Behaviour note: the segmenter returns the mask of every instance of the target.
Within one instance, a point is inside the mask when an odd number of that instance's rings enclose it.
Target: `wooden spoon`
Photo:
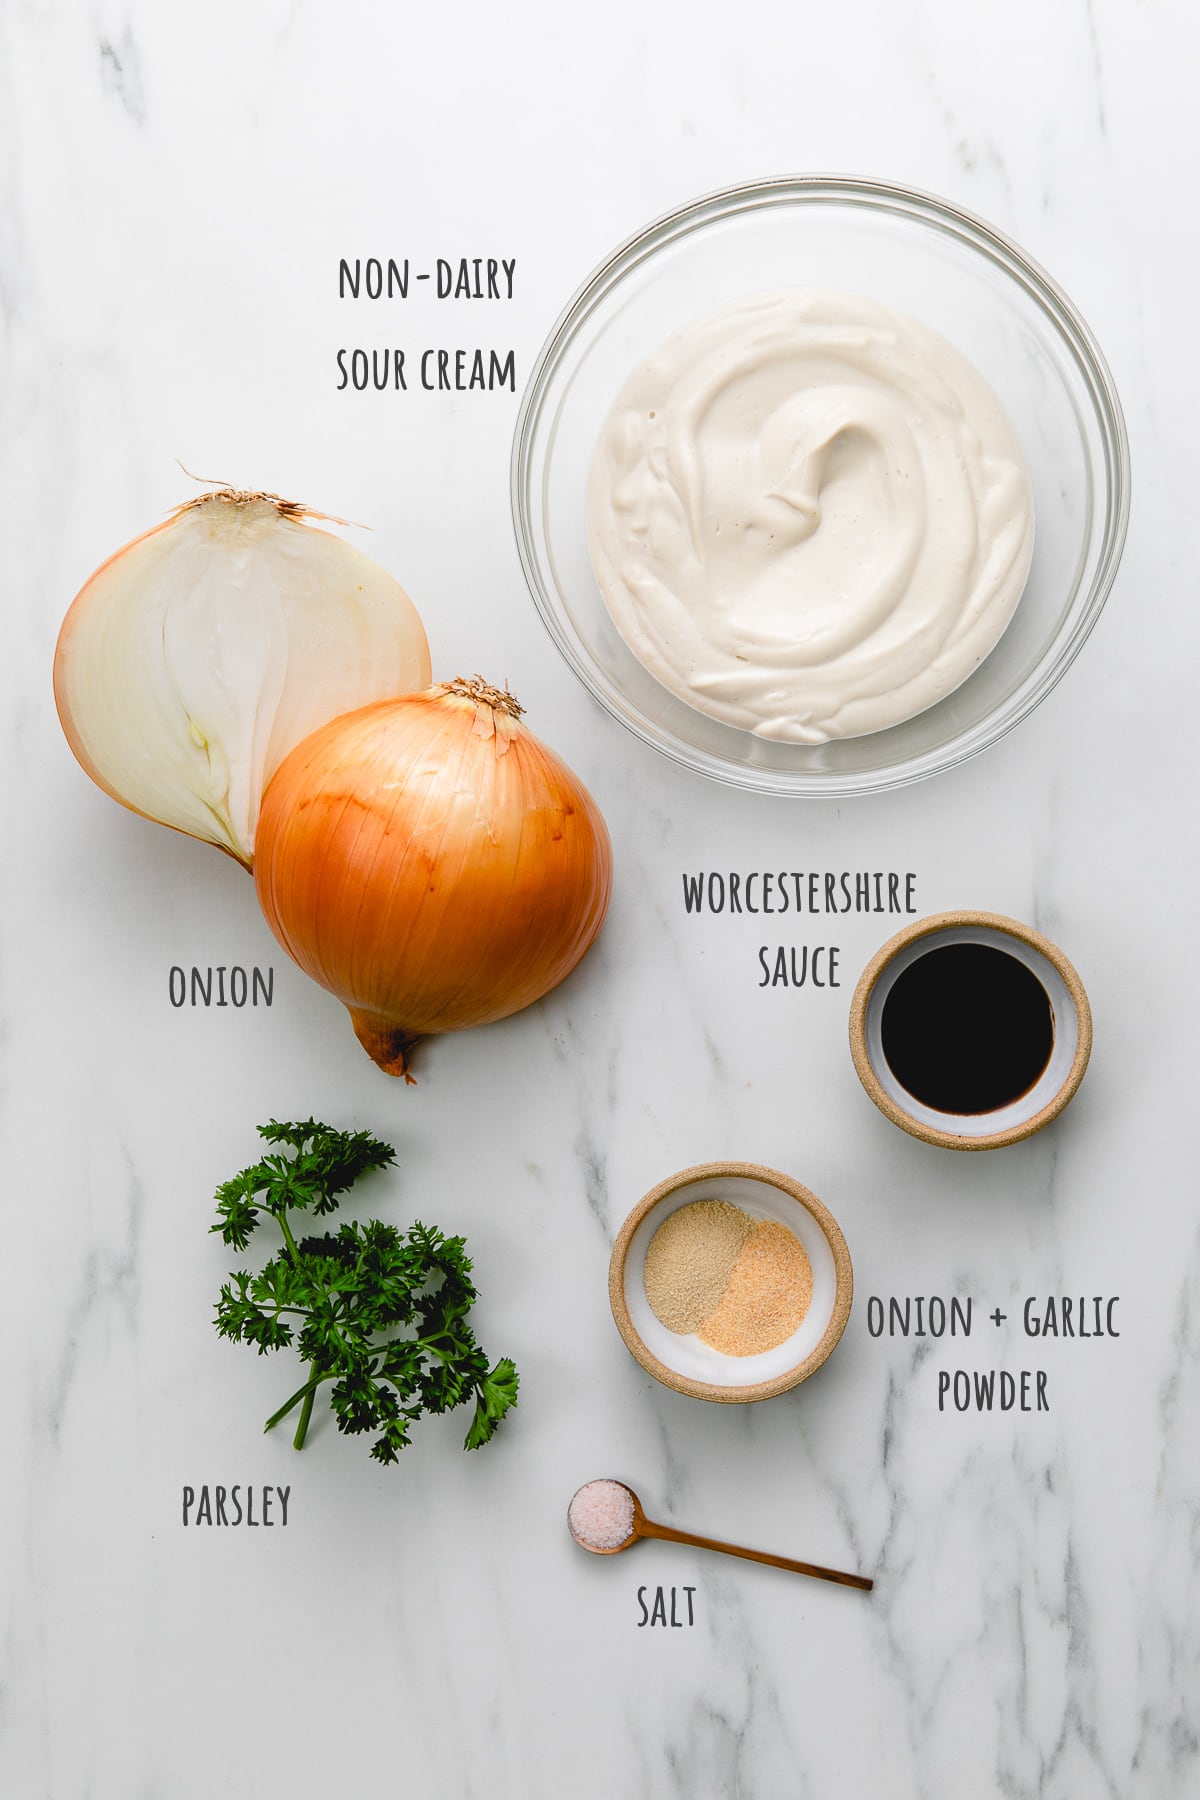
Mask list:
[[[648,1538],[707,1549],[754,1561],[774,1567],[866,1591],[873,1589],[873,1580],[863,1576],[838,1571],[817,1565],[712,1539],[652,1521],[646,1515],[638,1497],[626,1484],[606,1479],[586,1484],[575,1496],[568,1511],[568,1523],[571,1534],[581,1547],[594,1554],[615,1554],[625,1550],[639,1539]],[[620,1488],[632,1504],[632,1524],[627,1536],[620,1543],[604,1545],[588,1541],[571,1519],[576,1500],[590,1488]]]

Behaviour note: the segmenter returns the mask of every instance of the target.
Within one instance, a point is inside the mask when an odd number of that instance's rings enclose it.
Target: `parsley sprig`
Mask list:
[[[517,1398],[518,1372],[507,1357],[490,1366],[466,1318],[477,1297],[463,1240],[416,1222],[404,1233],[380,1221],[340,1223],[336,1231],[297,1237],[292,1214],[328,1215],[362,1174],[395,1163],[394,1149],[364,1132],[343,1132],[310,1119],[299,1123],[272,1122],[258,1128],[263,1139],[288,1151],[268,1155],[217,1188],[217,1231],[227,1245],[244,1252],[265,1214],[276,1221],[284,1246],[258,1273],[232,1272],[216,1303],[216,1329],[223,1337],[257,1345],[260,1355],[294,1344],[309,1369],[308,1380],[265,1422],[267,1431],[300,1406],[294,1446],[303,1447],[318,1389],[327,1384],[339,1431],[349,1434],[378,1432],[370,1454],[381,1463],[392,1464],[410,1441],[410,1427],[424,1412],[442,1413],[474,1400],[474,1414],[463,1445],[468,1451],[488,1441]]]

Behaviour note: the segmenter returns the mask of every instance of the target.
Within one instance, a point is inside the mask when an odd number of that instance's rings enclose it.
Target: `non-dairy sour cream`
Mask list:
[[[1033,547],[1033,492],[1020,444],[998,398],[969,361],[933,331],[858,294],[806,289],[752,295],[688,325],[632,371],[603,426],[588,481],[587,528],[590,557],[609,612],[630,649],[663,685],[703,713],[769,739],[811,744],[882,730],[926,709],[961,684],[996,644],[1016,607],[1028,573]]]

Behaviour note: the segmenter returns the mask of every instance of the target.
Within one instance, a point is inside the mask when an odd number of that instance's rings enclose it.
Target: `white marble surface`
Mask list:
[[[1165,1800],[1200,1792],[1200,1259],[1194,1172],[1196,503],[1195,15],[1179,0],[963,6],[944,0],[723,7],[373,6],[13,2],[0,13],[0,453],[6,517],[0,1114],[4,1143],[0,1531],[0,1789],[8,1800],[270,1800],[358,1790],[439,1800],[609,1796],[928,1800]],[[975,763],[903,794],[839,805],[762,800],[708,786],[640,747],[582,693],[533,614],[512,541],[506,476],[514,397],[336,394],[334,350],[357,343],[513,345],[522,382],[562,302],[609,247],[668,206],[739,178],[810,168],[874,174],[943,192],[1007,230],[1057,276],[1093,326],[1121,386],[1134,452],[1134,523],[1114,598],[1074,670],[1031,721]],[[511,1022],[427,1048],[417,1090],[391,1085],[362,1058],[335,1004],[283,962],[233,864],[120,811],[81,776],[56,727],[48,671],[60,616],[92,567],[190,491],[175,459],[203,475],[271,488],[373,526],[368,549],[405,581],[427,617],[437,672],[477,667],[518,687],[532,723],[590,782],[611,823],[618,869],[612,916],[597,951],[559,994]],[[482,1340],[522,1368],[521,1408],[492,1447],[464,1458],[455,1417],[386,1472],[325,1425],[302,1455],[258,1429],[290,1373],[214,1337],[209,1312],[229,1256],[207,1232],[213,1185],[253,1156],[258,1120],[314,1112],[394,1138],[402,1170],[371,1188],[371,1210],[463,1229],[478,1262]],[[758,991],[755,922],[684,918],[679,873],[694,866],[914,869],[921,912],[971,904],[1027,918],[1064,944],[1092,992],[1098,1047],[1084,1090],[1059,1126],[1022,1148],[972,1159],[930,1150],[896,1132],[865,1101],[844,1048],[848,995]],[[859,1302],[837,1356],[805,1389],[756,1408],[707,1407],[660,1390],[627,1356],[606,1310],[607,1249],[629,1206],[665,1173],[729,1155],[793,1172],[835,1210],[855,1256]],[[596,1474],[624,1475],[666,1519],[876,1574],[871,1598],[663,1546],[605,1562],[577,1552],[563,1528],[572,1489]],[[512,303],[352,307],[335,297],[340,255],[515,255]],[[868,1294],[960,1292],[1011,1314],[964,1345],[869,1338]],[[961,1366],[1047,1369],[1049,1416],[939,1416],[936,1372]],[[274,963],[272,1011],[173,1012],[166,997],[171,963]],[[1015,1329],[1021,1295],[1119,1293],[1120,1340],[1036,1347]],[[286,1531],[183,1529],[182,1485],[290,1483]],[[638,1586],[695,1584],[693,1629],[638,1629]],[[891,927],[851,916],[837,930],[851,978]]]

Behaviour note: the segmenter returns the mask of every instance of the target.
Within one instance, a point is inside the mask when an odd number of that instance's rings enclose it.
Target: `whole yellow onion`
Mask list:
[[[408,1056],[417,1039],[499,1020],[539,999],[563,980],[589,948],[603,921],[611,890],[611,843],[595,801],[562,761],[521,724],[519,703],[475,677],[362,707],[315,731],[285,759],[267,788],[258,825],[254,874],[260,905],[275,936],[304,971],[347,1006],[359,1041],[382,1070],[411,1079]]]

